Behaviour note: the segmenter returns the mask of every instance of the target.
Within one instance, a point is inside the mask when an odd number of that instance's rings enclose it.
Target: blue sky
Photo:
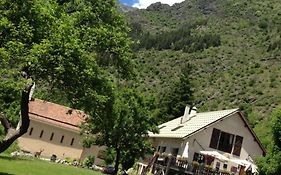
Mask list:
[[[127,5],[139,8],[145,8],[152,4],[153,3],[160,2],[166,4],[173,5],[175,3],[179,3],[185,0],[118,0],[121,2]]]
[[[137,3],[138,3],[138,0],[120,0],[121,3],[122,1],[122,3],[127,5],[132,6]]]

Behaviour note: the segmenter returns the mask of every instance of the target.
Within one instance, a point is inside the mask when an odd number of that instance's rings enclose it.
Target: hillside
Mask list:
[[[269,123],[269,115],[275,108],[281,104],[281,93],[280,89],[281,81],[281,64],[279,64],[281,59],[280,21],[281,17],[280,9],[281,4],[276,0],[263,1],[259,0],[254,1],[240,0],[188,0],[172,7],[159,3],[153,4],[145,10],[136,10],[126,13],[127,19],[132,28],[131,37],[140,43],[136,48],[136,54],[139,65],[140,79],[139,88],[146,91],[147,95],[154,95],[159,100],[162,95],[167,92],[173,83],[178,80],[181,69],[189,62],[192,66],[192,77],[194,92],[194,103],[200,111],[217,110],[222,109],[239,107],[243,110],[254,129],[263,142],[267,145],[270,141],[269,131],[268,127]],[[179,28],[191,31],[188,35],[183,35],[183,37],[195,38],[203,38],[208,35],[218,35],[221,43],[217,46],[209,46],[200,40],[194,40],[180,49],[175,49],[175,40],[170,40],[165,47],[160,47],[159,43],[165,41],[165,36],[176,35]],[[147,46],[146,41],[150,41],[151,37],[153,42],[160,42],[157,44]],[[198,49],[189,49],[198,45],[204,45]]]

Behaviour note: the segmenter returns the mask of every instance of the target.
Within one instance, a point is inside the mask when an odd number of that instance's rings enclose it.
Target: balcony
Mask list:
[[[230,175],[231,173],[224,170],[215,169],[211,166],[206,163],[199,163],[195,161],[191,162],[189,162],[185,159],[180,157],[176,158],[175,156],[169,155],[164,155],[162,154],[157,156],[152,166],[152,172],[153,174],[166,175],[173,175],[177,174],[184,175]],[[138,173],[141,174],[141,173],[142,172]]]

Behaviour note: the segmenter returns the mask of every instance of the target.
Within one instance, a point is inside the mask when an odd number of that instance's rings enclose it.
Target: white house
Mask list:
[[[234,109],[217,111],[197,113],[197,110],[194,106],[191,110],[187,105],[183,116],[159,125],[159,133],[149,133],[149,136],[158,152],[163,153],[163,152],[174,155],[178,157],[186,157],[189,162],[202,160],[204,156],[199,151],[216,151],[230,159],[236,159],[252,161],[257,157],[265,155],[266,152],[260,141],[250,127],[242,112],[238,109]],[[234,168],[238,168],[233,164],[228,162],[228,165],[224,163],[214,165],[214,167],[221,166],[218,168],[230,171]]]

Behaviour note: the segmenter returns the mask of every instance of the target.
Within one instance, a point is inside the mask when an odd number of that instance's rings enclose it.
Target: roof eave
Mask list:
[[[265,156],[266,152],[266,150],[257,136],[250,126],[248,121],[247,121],[245,117],[241,111],[238,112],[238,113],[241,118],[242,119],[244,123],[247,127],[251,133],[252,135],[255,139],[259,145],[263,152],[263,156]]]

